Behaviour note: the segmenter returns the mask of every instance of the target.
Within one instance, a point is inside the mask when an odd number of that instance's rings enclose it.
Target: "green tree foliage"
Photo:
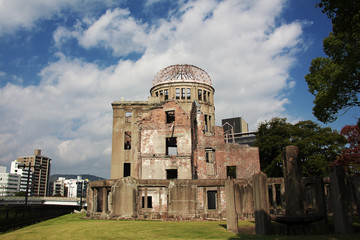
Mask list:
[[[309,91],[315,96],[313,112],[316,118],[323,123],[335,121],[340,110],[347,110],[352,107],[360,107],[359,97],[360,89],[360,0],[322,0],[317,5],[331,19],[333,26],[333,31],[323,41],[324,52],[329,57],[318,57],[312,60],[309,72],[305,77],[308,84]]]
[[[342,151],[341,155],[337,160],[333,162],[334,165],[338,165],[347,167],[349,173],[360,173],[360,135],[359,126],[357,125],[347,125],[342,128],[340,134],[347,138],[347,147]]]
[[[323,128],[316,123],[311,121],[301,121],[294,125],[286,122],[286,118],[274,118],[269,121],[259,124],[255,146],[259,147],[260,161],[261,170],[266,173],[269,177],[282,177],[282,149],[289,145],[295,145],[299,147],[300,151],[300,158],[302,162],[302,169],[304,176],[326,176],[329,172],[329,166],[331,162],[337,159],[341,152],[346,142],[345,138],[337,132],[327,127]]]

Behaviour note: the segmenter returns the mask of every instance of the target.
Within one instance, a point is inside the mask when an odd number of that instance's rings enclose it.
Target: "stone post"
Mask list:
[[[300,167],[298,158],[299,150],[297,146],[288,146],[284,148],[283,155],[283,164],[285,188],[286,216],[304,216],[305,213],[304,208],[303,196],[302,179],[301,167]]]
[[[347,194],[347,190],[345,180],[345,172],[343,167],[336,166],[331,169],[330,175],[330,184],[331,200],[333,209],[334,219],[334,223],[335,233],[353,233],[352,218],[351,210]]]
[[[255,213],[255,228],[256,234],[271,234],[271,227],[269,211],[269,200],[268,193],[267,178],[266,174],[265,174],[261,172],[260,173],[254,174],[252,177],[253,185],[253,189]]]
[[[112,187],[112,195],[113,211],[114,215],[122,217],[136,217],[137,211],[136,204],[137,188],[137,184],[136,180],[130,177],[124,177],[126,178],[121,178],[117,180],[117,181]]]
[[[227,179],[225,182],[225,186],[226,204],[226,213],[227,225],[227,229],[235,233],[239,233],[238,224],[238,220],[235,203],[235,196],[234,181],[231,179]]]

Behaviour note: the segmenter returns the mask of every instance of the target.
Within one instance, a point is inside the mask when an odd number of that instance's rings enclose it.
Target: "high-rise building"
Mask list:
[[[20,182],[20,176],[16,174],[8,173],[6,171],[6,167],[2,166],[0,166],[0,197],[9,196],[14,196],[16,192],[20,191],[19,190]]]
[[[29,156],[19,157],[14,161],[12,162],[11,167],[11,173],[19,174],[21,177],[20,191],[24,191],[28,190],[29,195],[34,196],[47,196],[49,191],[49,179],[50,175],[51,159],[48,157],[41,155],[41,149],[34,149],[34,156]]]

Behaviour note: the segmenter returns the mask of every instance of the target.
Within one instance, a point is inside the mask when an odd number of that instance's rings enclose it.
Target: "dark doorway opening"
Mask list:
[[[124,177],[130,176],[131,174],[131,164],[129,163],[124,163],[124,172],[123,173]]]
[[[207,195],[208,209],[214,209],[218,208],[215,206],[217,205],[216,203],[217,191],[207,191]]]

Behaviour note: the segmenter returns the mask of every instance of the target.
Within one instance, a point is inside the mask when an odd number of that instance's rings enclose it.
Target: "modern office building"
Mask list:
[[[222,124],[224,131],[225,142],[230,143],[236,143],[241,145],[245,145],[254,146],[254,143],[256,139],[256,132],[249,132],[248,123],[241,117],[236,117],[232,118],[222,119]]]
[[[34,149],[34,155],[30,156],[19,157],[11,163],[11,173],[13,173],[21,175],[21,182],[20,191],[24,191],[28,190],[28,194],[31,196],[47,196],[49,192],[49,182],[51,162],[50,158],[42,155],[40,149]]]

